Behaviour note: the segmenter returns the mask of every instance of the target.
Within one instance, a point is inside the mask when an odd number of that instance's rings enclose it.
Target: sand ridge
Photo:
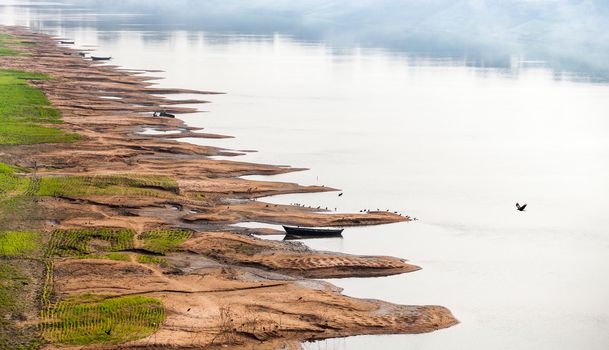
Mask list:
[[[244,221],[311,226],[358,226],[410,221],[409,217],[386,212],[344,214],[292,206],[265,203],[258,198],[277,194],[333,191],[328,187],[247,180],[239,177],[247,175],[271,175],[303,170],[292,167],[213,159],[214,156],[236,156],[244,152],[179,142],[178,135],[143,135],[144,128],[178,132],[182,137],[215,138],[229,136],[203,133],[178,119],[151,117],[152,112],[162,110],[178,114],[196,112],[195,108],[180,105],[205,102],[199,99],[169,100],[164,95],[186,93],[204,96],[212,92],[153,87],[152,77],[83,59],[75,50],[57,45],[57,41],[47,35],[33,34],[22,28],[0,27],[0,32],[10,33],[37,44],[26,47],[28,54],[14,57],[0,57],[0,67],[46,73],[54,79],[32,81],[62,113],[64,123],[55,126],[82,135],[82,141],[66,144],[0,147],[1,160],[36,170],[36,176],[75,176],[142,175],[167,176],[176,180],[180,192],[157,191],[159,196],[79,194],[67,194],[41,198],[40,204],[46,206],[52,216],[44,224],[44,230],[98,227],[128,228],[138,232],[158,228],[187,228],[195,232],[177,251],[167,255],[172,267],[162,268],[132,261],[89,260],[62,258],[55,262],[54,288],[58,298],[85,293],[120,295],[150,295],[161,299],[167,310],[167,319],[158,332],[150,337],[127,344],[89,347],[103,349],[160,349],[241,348],[245,346],[258,349],[286,348],[297,349],[301,341],[365,334],[422,333],[449,327],[458,323],[447,308],[439,306],[407,306],[343,296],[334,286],[307,278],[380,276],[414,271],[420,269],[400,258],[360,256],[314,251],[290,242],[271,242],[240,234],[227,225]]]

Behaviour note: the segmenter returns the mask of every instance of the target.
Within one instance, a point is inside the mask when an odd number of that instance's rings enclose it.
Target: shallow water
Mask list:
[[[395,211],[421,219],[414,222],[345,230],[344,239],[306,240],[312,248],[352,253],[391,255],[406,258],[424,269],[410,274],[380,278],[331,280],[349,295],[408,304],[438,304],[450,308],[461,323],[449,329],[423,335],[365,336],[307,344],[309,349],[489,349],[609,349],[609,235],[609,161],[609,86],[578,72],[558,72],[540,61],[532,62],[520,56],[512,57],[507,66],[472,65],[465,60],[428,53],[423,57],[407,52],[380,48],[368,49],[356,46],[336,47],[324,41],[301,40],[287,34],[232,33],[164,28],[157,31],[141,29],[134,14],[122,13],[123,23],[118,31],[99,24],[100,16],[85,8],[59,8],[49,5],[34,7],[0,7],[0,23],[32,25],[37,29],[76,40],[78,46],[96,45],[100,54],[113,55],[112,64],[141,69],[162,69],[160,85],[229,92],[205,97],[214,102],[200,107],[209,112],[182,116],[190,125],[204,127],[206,132],[234,135],[236,139],[188,140],[229,148],[259,150],[235,159],[312,168],[304,172],[260,178],[339,187],[345,194],[339,198],[335,193],[278,196],[268,200],[279,203],[299,203],[344,211],[375,209]],[[526,213],[517,212],[514,205],[517,201],[529,203]]]

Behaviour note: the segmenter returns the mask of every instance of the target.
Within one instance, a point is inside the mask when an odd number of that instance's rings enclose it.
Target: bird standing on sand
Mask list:
[[[516,203],[516,206],[517,210],[522,212],[523,211],[524,211],[527,205],[526,203],[522,205],[521,205],[518,203]]]

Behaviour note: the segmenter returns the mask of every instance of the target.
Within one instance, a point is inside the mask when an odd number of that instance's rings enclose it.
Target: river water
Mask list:
[[[282,195],[267,200],[279,203],[299,203],[344,211],[368,209],[397,211],[420,219],[414,222],[345,230],[344,238],[305,241],[312,248],[360,254],[379,254],[407,258],[423,270],[393,277],[330,280],[351,296],[380,299],[403,304],[436,304],[448,307],[461,322],[455,327],[423,335],[363,336],[305,344],[308,349],[609,349],[609,85],[598,69],[570,68],[553,61],[553,56],[530,58],[521,52],[490,59],[453,50],[422,48],[413,51],[388,45],[367,45],[282,30],[255,30],[230,23],[223,26],[173,25],[170,20],[151,19],[129,6],[112,11],[86,3],[10,1],[0,6],[0,23],[26,25],[36,30],[76,40],[77,46],[113,56],[113,63],[129,68],[162,69],[160,85],[228,92],[207,97],[214,103],[200,106],[205,112],[180,117],[191,125],[204,127],[206,132],[234,135],[235,139],[184,141],[260,151],[237,158],[241,160],[306,167],[312,170],[277,176],[260,178],[339,187],[344,194]],[[516,201],[529,203],[524,213],[515,210]]]

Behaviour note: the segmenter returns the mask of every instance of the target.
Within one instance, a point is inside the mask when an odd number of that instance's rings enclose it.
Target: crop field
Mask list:
[[[21,49],[24,47],[36,45],[36,43],[31,41],[22,40],[20,37],[9,34],[0,34],[0,56],[15,56],[24,55]]]
[[[78,297],[67,299],[45,309],[41,314],[41,334],[44,339],[54,343],[73,345],[104,344],[115,344],[146,337],[157,331],[164,320],[165,314],[162,303],[154,298],[139,296],[113,297],[98,295],[83,295]]]
[[[139,263],[146,264],[153,264],[158,265],[162,267],[168,267],[169,263],[166,258],[162,257],[147,255],[138,255],[137,260]]]
[[[41,244],[39,234],[34,232],[12,232],[0,232],[0,257],[26,257],[31,255],[39,249]]]
[[[49,127],[41,124],[61,124],[61,115],[59,111],[51,106],[45,95],[39,90],[34,88],[28,84],[26,80],[42,80],[50,78],[42,74],[8,70],[0,70],[0,144],[6,144],[10,145],[25,144],[71,142],[81,138],[76,134],[67,133],[59,129]]]
[[[26,319],[28,310],[35,308],[36,299],[32,292],[31,288],[32,280],[31,271],[27,271],[34,265],[24,265],[20,259],[12,259],[0,258],[0,349],[38,349],[38,332],[35,324],[25,326],[21,325],[17,326],[16,322]]]
[[[129,254],[122,253],[118,252],[109,252],[111,253],[101,254],[94,254],[79,256],[79,258],[86,259],[102,259],[118,261],[130,261],[131,259]]]
[[[45,256],[48,260],[47,275],[43,296],[44,307],[41,313],[40,336],[47,341],[57,344],[74,345],[103,344],[116,344],[145,337],[157,331],[165,318],[164,308],[161,302],[154,298],[138,296],[116,297],[101,295],[81,295],[56,302],[52,302],[53,268],[52,258],[57,256],[84,259],[106,259],[122,261],[131,261],[131,256],[123,251],[134,250],[135,231],[123,229],[101,228],[103,229],[56,230],[51,233]],[[148,263],[163,263],[152,256]]]
[[[43,210],[33,198],[33,190],[37,183],[37,179],[23,176],[28,170],[15,167],[4,163],[0,163],[0,230],[20,230],[35,229],[39,220],[43,220]]]
[[[165,312],[161,301],[153,297],[135,296],[82,295],[65,298],[54,290],[55,282],[54,267],[60,258],[83,259],[107,259],[119,261],[130,261],[167,266],[167,260],[162,257],[135,253],[136,232],[128,229],[100,228],[39,232],[49,221],[49,209],[45,207],[43,196],[67,197],[93,195],[170,198],[181,195],[175,179],[169,177],[146,175],[65,176],[42,177],[28,169],[0,162],[0,349],[31,350],[40,349],[49,343],[61,345],[117,344],[149,336],[159,329],[165,318]],[[9,150],[15,145],[75,142],[82,136],[62,130],[61,112],[52,106],[46,95],[32,85],[31,81],[53,79],[47,75],[30,72],[0,69],[0,147]],[[19,61],[29,54],[24,47],[37,44],[14,35],[0,34],[0,56],[19,56]],[[142,241],[160,252],[172,251],[181,240],[177,230],[153,232],[148,240]],[[9,152],[2,160],[17,157]],[[167,233],[167,237],[160,237],[160,233]]]
[[[99,228],[91,229],[65,230],[56,230],[51,233],[45,256],[51,257],[56,256],[62,257],[99,258],[106,258],[114,260],[129,260],[120,254],[109,254],[134,250],[136,246],[135,240],[136,236],[134,231],[126,229]],[[137,236],[140,248],[151,253],[164,254],[178,250],[179,246],[192,235],[191,231],[174,229],[160,229],[147,231]],[[144,263],[165,264],[166,262],[163,258],[149,255],[139,255],[137,261]]]
[[[170,198],[178,194],[179,188],[175,180],[168,177],[156,176],[141,176],[113,175],[111,176],[83,176],[49,177],[41,178],[39,187],[36,194],[42,196],[75,196],[98,195],[117,195],[139,197],[147,197]]]
[[[57,230],[52,232],[47,249],[46,255],[50,257],[55,256],[82,256],[93,253],[100,252],[117,252],[130,250],[134,248],[134,232],[130,230],[110,229],[102,229],[64,230]]]
[[[29,184],[29,180],[16,174],[17,169],[10,165],[4,163],[0,163],[0,194],[5,198],[13,193],[21,194],[25,192]]]
[[[37,260],[41,252],[42,242],[40,234],[33,232],[3,231],[0,235],[0,349],[38,349],[37,326],[33,323],[17,324],[30,318],[28,313],[36,309],[37,297],[33,287],[36,276],[43,264]]]
[[[18,198],[26,193],[29,186],[30,179],[16,174],[17,169],[10,165],[4,163],[0,163],[0,216],[4,216],[1,214],[11,214],[12,210],[11,209],[18,204]]]
[[[137,237],[143,242],[143,249],[154,253],[163,254],[176,251],[181,244],[189,238],[191,237],[192,233],[186,230],[159,229],[146,232]]]
[[[15,38],[15,36],[8,34],[0,34],[0,56],[15,56],[19,55],[19,51],[7,46],[13,46],[17,44],[18,42],[17,38]]]

